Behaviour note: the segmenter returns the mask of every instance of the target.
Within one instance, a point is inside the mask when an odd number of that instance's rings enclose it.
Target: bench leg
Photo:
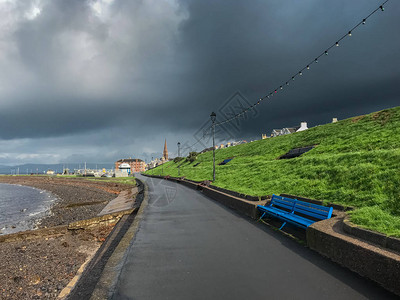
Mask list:
[[[266,213],[264,212],[260,218],[258,219],[260,220],[264,217]]]
[[[280,231],[286,224],[286,223],[285,221],[279,229]]]

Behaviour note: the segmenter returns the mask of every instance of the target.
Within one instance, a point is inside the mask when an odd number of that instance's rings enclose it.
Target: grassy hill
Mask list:
[[[225,165],[217,165],[215,185],[250,195],[258,196],[272,194],[286,193],[358,207],[351,215],[354,222],[365,227],[400,237],[400,106],[367,115],[359,116],[334,123],[315,127],[302,132],[277,137],[228,148],[216,150],[216,165],[225,159],[233,157],[233,160]],[[147,173],[152,174],[178,176],[178,165],[180,166],[181,176],[195,180],[210,180],[212,176],[212,151],[200,155],[192,162],[185,160],[176,163],[171,161]],[[318,145],[313,149],[297,158],[280,160],[278,158],[293,148],[302,147],[310,145]]]

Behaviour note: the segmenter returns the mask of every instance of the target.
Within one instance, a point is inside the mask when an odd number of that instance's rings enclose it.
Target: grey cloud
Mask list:
[[[112,160],[131,153],[145,157],[160,155],[164,136],[175,149],[177,140],[194,142],[193,135],[208,118],[211,111],[216,111],[238,90],[252,103],[283,83],[378,5],[378,1],[272,1],[130,1],[116,0],[104,8],[103,15],[99,16],[92,8],[95,1],[58,1],[42,1],[40,16],[31,20],[24,19],[23,15],[30,5],[19,0],[12,13],[19,16],[13,25],[14,31],[8,32],[5,42],[0,44],[8,54],[7,59],[0,58],[0,78],[8,84],[0,90],[0,138],[11,142],[30,138],[19,151],[44,153],[43,140],[56,140],[58,145],[51,148],[52,153],[62,153],[61,158],[70,160],[96,156],[100,160]],[[254,138],[277,127],[294,125],[303,120],[315,125],[329,122],[331,117],[344,118],[398,105],[400,71],[398,70],[400,41],[396,30],[400,25],[397,13],[400,3],[388,1],[386,10],[375,15],[318,63],[270,101],[258,106],[259,116],[240,123],[241,131],[235,133],[237,138]],[[81,149],[64,147],[74,142],[81,145]],[[124,136],[117,143],[111,142],[113,136]]]

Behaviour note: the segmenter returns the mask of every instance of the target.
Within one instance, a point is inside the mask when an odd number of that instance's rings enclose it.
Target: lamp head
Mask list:
[[[214,112],[213,111],[210,115],[211,121],[214,123],[216,119],[216,113]]]

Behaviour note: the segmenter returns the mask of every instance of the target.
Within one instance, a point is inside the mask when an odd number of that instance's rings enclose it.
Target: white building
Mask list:
[[[290,134],[293,133],[303,131],[308,129],[307,124],[307,122],[301,122],[300,126],[283,128],[284,129],[273,129],[272,134],[271,132],[271,137],[273,137]]]

